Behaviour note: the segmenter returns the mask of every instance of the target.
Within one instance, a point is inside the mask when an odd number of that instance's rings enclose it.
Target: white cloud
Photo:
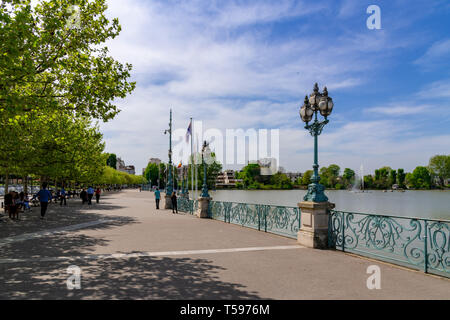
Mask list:
[[[338,164],[342,170],[346,167],[357,169],[363,164],[366,174],[372,172],[377,168],[387,165],[393,168],[403,168],[407,171],[412,171],[417,165],[427,165],[430,157],[436,154],[442,153],[442,150],[450,150],[450,133],[427,137],[409,133],[414,131],[414,127],[406,122],[390,121],[356,121],[339,128],[332,128],[332,121],[324,130],[319,139],[319,165],[326,166],[333,164]],[[282,130],[280,134],[281,138],[280,154],[282,165],[292,170],[296,169],[302,171],[312,169],[313,139],[303,128],[293,130]]]
[[[448,59],[450,55],[450,39],[445,39],[447,40],[442,40],[434,43],[428,48],[424,55],[417,59],[414,63],[428,69],[438,66],[443,63],[449,63]]]
[[[412,103],[410,104],[400,104],[402,105],[394,104],[390,104],[389,106],[377,107],[369,108],[364,110],[364,112],[369,113],[375,113],[387,115],[392,116],[399,116],[419,114],[424,114],[433,107],[429,105],[415,105]]]
[[[428,85],[422,90],[417,93],[417,96],[424,99],[433,100],[440,100],[442,103],[442,98],[450,98],[450,79],[446,79],[446,80],[437,81],[432,83]],[[447,106],[448,105],[448,101],[444,100],[443,103],[447,102]]]
[[[228,128],[282,128],[280,135],[280,147],[281,165],[290,170],[305,170],[310,168],[312,153],[312,139],[303,127],[298,115],[298,110],[305,94],[311,91],[313,83],[326,84],[331,94],[341,89],[357,87],[370,78],[370,72],[382,63],[385,51],[405,46],[405,42],[393,41],[386,31],[363,36],[357,33],[345,34],[335,41],[322,37],[300,34],[295,39],[287,38],[272,43],[266,30],[246,28],[236,31],[240,27],[298,17],[319,10],[320,6],[304,6],[302,2],[284,1],[240,6],[234,2],[219,6],[214,2],[181,2],[174,5],[164,2],[128,0],[109,2],[109,15],[118,18],[123,28],[121,35],[108,44],[111,54],[120,61],[133,63],[133,74],[139,85],[132,96],[117,102],[122,111],[113,121],[101,125],[109,152],[114,152],[128,163],[135,164],[138,173],[151,156],[167,160],[168,137],[163,135],[169,120],[169,107],[174,110],[174,128],[187,128],[189,117],[204,121],[205,128],[217,128],[221,130]],[[331,122],[320,138],[321,164],[338,162],[343,166],[360,167],[357,162],[364,161],[375,168],[385,164],[396,163],[402,158],[409,166],[423,160],[414,158],[416,144],[408,142],[399,146],[394,141],[392,131],[401,134],[398,123],[368,120],[350,123],[336,129],[337,121]],[[373,112],[405,114],[407,107],[397,106],[389,111],[380,106]],[[408,112],[418,112],[423,105],[416,105]],[[431,150],[431,145],[423,143],[424,150]],[[378,58],[369,53],[380,52]],[[285,129],[295,125],[299,129]],[[427,153],[420,152],[420,158]]]

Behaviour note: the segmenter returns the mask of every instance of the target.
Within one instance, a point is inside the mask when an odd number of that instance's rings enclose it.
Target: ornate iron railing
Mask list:
[[[182,196],[178,196],[180,197],[177,197],[177,203],[178,211],[185,212],[189,214],[194,214],[194,213],[198,208],[198,200],[192,200]]]
[[[142,184],[141,186],[141,190],[144,191],[152,191],[152,186],[149,184]]]
[[[336,249],[355,253],[422,270],[429,273],[438,274],[450,278],[450,221],[443,221],[428,219],[401,217],[348,212],[332,210],[329,219],[329,246]]]
[[[211,201],[209,207],[209,214],[210,218],[255,229],[266,232],[273,233],[293,238],[297,238],[297,233],[300,227],[300,209],[297,207],[291,207],[267,205],[240,203],[234,202]]]

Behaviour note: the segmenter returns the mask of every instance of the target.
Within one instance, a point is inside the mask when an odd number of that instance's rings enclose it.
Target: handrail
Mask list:
[[[370,216],[387,217],[394,218],[419,220],[424,221],[445,222],[450,222],[450,218],[449,220],[444,219],[426,218],[415,217],[407,216],[398,216],[386,214],[370,213],[366,213],[349,211],[332,209],[331,212],[339,212],[346,213],[363,215]]]
[[[296,206],[287,206],[279,205],[269,204],[253,203],[241,202],[231,201],[213,200],[210,202],[214,202],[231,203],[239,204],[252,205],[256,205],[260,206],[264,205],[272,207],[283,208],[299,208]]]

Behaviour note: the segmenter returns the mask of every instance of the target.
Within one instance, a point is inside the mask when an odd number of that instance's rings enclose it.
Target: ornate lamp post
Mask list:
[[[169,150],[168,154],[169,158],[168,179],[167,185],[166,187],[165,204],[165,208],[167,209],[171,209],[172,207],[171,201],[170,197],[173,191],[173,184],[172,167],[173,169],[172,162],[172,109],[170,109],[170,116],[169,129],[165,130],[164,133],[165,134],[169,133]]]
[[[207,182],[206,175],[207,177],[207,161],[210,156],[210,150],[208,145],[206,141],[204,141],[202,149],[202,161],[204,168],[204,172],[202,192],[201,195],[198,200],[198,209],[196,215],[200,218],[208,218],[209,216],[209,203],[211,199],[212,199],[208,193]]]
[[[181,192],[179,191],[180,194],[184,196],[185,191],[184,178],[184,169],[183,167],[179,168],[182,170],[180,170],[181,174]]]
[[[186,166],[184,167],[183,168],[183,182],[185,178],[184,189],[184,196],[188,198],[189,197],[188,180],[188,167]]]
[[[322,93],[319,92],[318,83],[314,84],[314,90],[310,97],[306,96],[305,97],[304,103],[300,110],[300,117],[306,124],[305,129],[309,130],[310,134],[314,137],[314,163],[313,167],[314,171],[312,178],[311,177],[312,182],[308,187],[308,191],[304,198],[304,201],[319,202],[327,202],[328,199],[324,193],[325,187],[319,183],[320,179],[318,171],[319,166],[318,161],[318,137],[321,133],[324,127],[330,121],[326,118],[331,114],[334,105],[331,97],[328,96],[328,92],[325,86]],[[318,120],[318,111],[324,118],[323,122]],[[314,115],[314,121],[311,125],[309,123],[313,118]]]
[[[331,113],[333,108],[333,101],[328,95],[326,86],[320,94],[318,86],[316,82],[313,92],[310,97],[306,96],[303,105],[300,110],[300,117],[306,124],[305,129],[307,129],[314,138],[314,160],[312,182],[308,187],[308,192],[304,197],[303,201],[298,204],[301,214],[301,226],[297,236],[297,240],[302,246],[313,248],[327,248],[328,242],[329,210],[334,207],[334,204],[328,202],[328,199],[324,193],[324,186],[319,183],[320,179],[318,171],[318,137],[321,133],[324,127],[329,121],[327,118]],[[318,115],[319,111],[325,120],[319,121]],[[314,122],[310,123],[314,118]]]
[[[207,165],[205,161],[205,157],[210,154],[209,146],[208,145],[206,141],[204,141],[202,149],[202,161],[204,169],[204,174],[203,181],[202,192],[201,197],[205,198],[209,198],[207,183]]]

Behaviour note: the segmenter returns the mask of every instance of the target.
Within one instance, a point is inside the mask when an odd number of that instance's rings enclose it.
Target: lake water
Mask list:
[[[400,192],[396,191],[392,192],[372,191],[365,193],[355,193],[347,191],[328,191],[327,189],[326,194],[331,202],[336,203],[336,210],[390,215],[410,217],[441,219],[450,220],[450,191],[410,191]],[[210,191],[211,198],[217,201],[240,202],[248,203],[278,205],[283,206],[297,206],[298,202],[302,201],[303,197],[306,193],[306,190],[261,190],[252,191],[231,190]]]
[[[8,188],[9,191],[15,191],[21,193],[24,189],[23,185],[10,185]],[[28,193],[33,194],[37,193],[40,189],[40,187],[38,186],[28,186]],[[4,194],[5,189],[4,186],[0,186],[0,196],[3,196]]]

